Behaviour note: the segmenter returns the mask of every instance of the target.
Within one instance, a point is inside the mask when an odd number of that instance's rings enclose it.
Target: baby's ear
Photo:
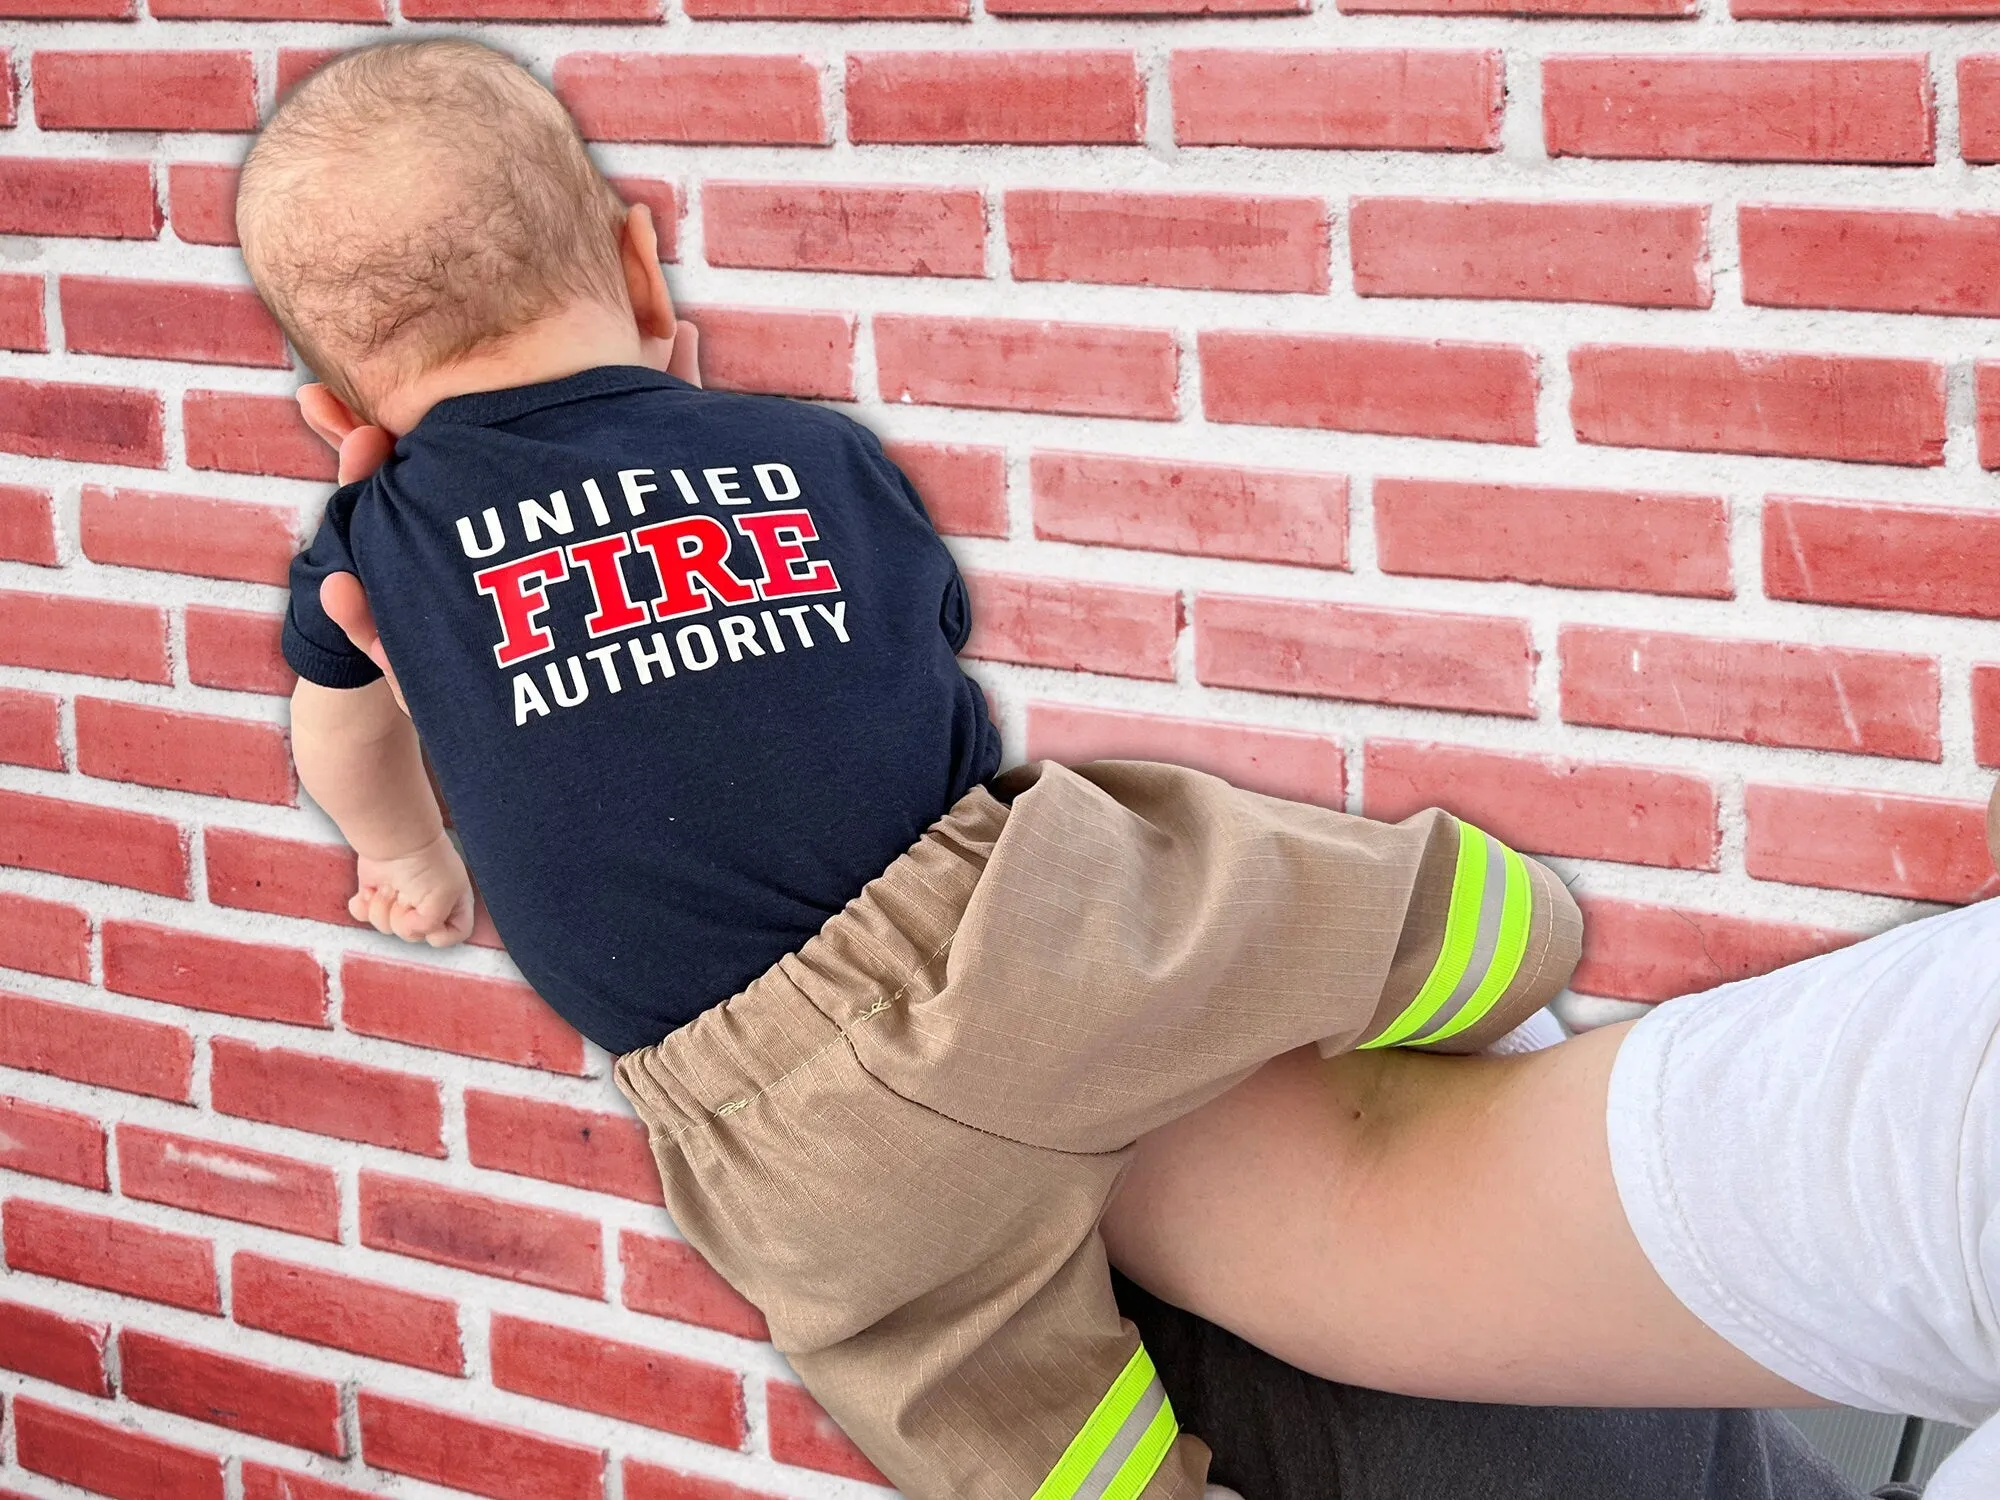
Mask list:
[[[351,433],[366,423],[325,386],[316,382],[302,385],[297,392],[297,400],[303,417],[312,430],[331,446],[337,450]]]

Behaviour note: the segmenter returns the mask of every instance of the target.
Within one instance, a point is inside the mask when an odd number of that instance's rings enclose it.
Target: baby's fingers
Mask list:
[[[378,887],[371,891],[366,920],[378,931],[387,934],[393,932],[392,917],[396,901],[396,893],[391,889]]]
[[[421,908],[398,900],[392,913],[391,920],[393,933],[404,941],[413,943],[425,940],[436,924]]]

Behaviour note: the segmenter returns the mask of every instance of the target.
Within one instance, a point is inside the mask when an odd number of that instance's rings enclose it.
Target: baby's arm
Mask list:
[[[441,812],[427,776],[415,730],[384,679],[353,689],[331,689],[300,679],[292,698],[292,749],[303,787],[334,820],[358,856],[358,890],[349,903],[350,914],[383,932],[440,947],[463,941],[473,928],[473,896],[465,866],[444,831]]]

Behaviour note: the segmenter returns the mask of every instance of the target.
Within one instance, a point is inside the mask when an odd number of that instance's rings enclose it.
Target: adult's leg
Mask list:
[[[1783,1419],[1758,1411],[1604,1409],[1461,1404],[1364,1390],[1309,1375],[1120,1278],[1113,1278],[1121,1312],[1138,1326],[1182,1422],[1214,1448],[1213,1477],[1251,1500],[1461,1500],[1490,1496],[1529,1496],[1547,1500],[1861,1500],[1856,1492]]]
[[[1816,1405],[1816,1399],[1752,1361],[1691,1314],[1655,1272],[1628,1225],[1610,1167],[1604,1120],[1608,1082],[1622,1026],[1523,1057],[1452,1059],[1378,1053],[1322,1061],[1307,1051],[1281,1057],[1226,1095],[1144,1139],[1103,1226],[1114,1264],[1142,1285],[1307,1371],[1361,1386],[1457,1400],[1660,1406]]]

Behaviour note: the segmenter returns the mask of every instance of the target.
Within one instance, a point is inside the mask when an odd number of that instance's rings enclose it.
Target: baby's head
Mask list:
[[[441,39],[387,44],[352,52],[327,64],[287,95],[245,161],[237,203],[239,234],[254,283],[310,367],[355,413],[372,420],[386,394],[418,376],[505,342],[531,324],[583,303],[631,316],[621,245],[627,210],[590,160],[573,122],[557,100],[511,58],[470,40]]]

